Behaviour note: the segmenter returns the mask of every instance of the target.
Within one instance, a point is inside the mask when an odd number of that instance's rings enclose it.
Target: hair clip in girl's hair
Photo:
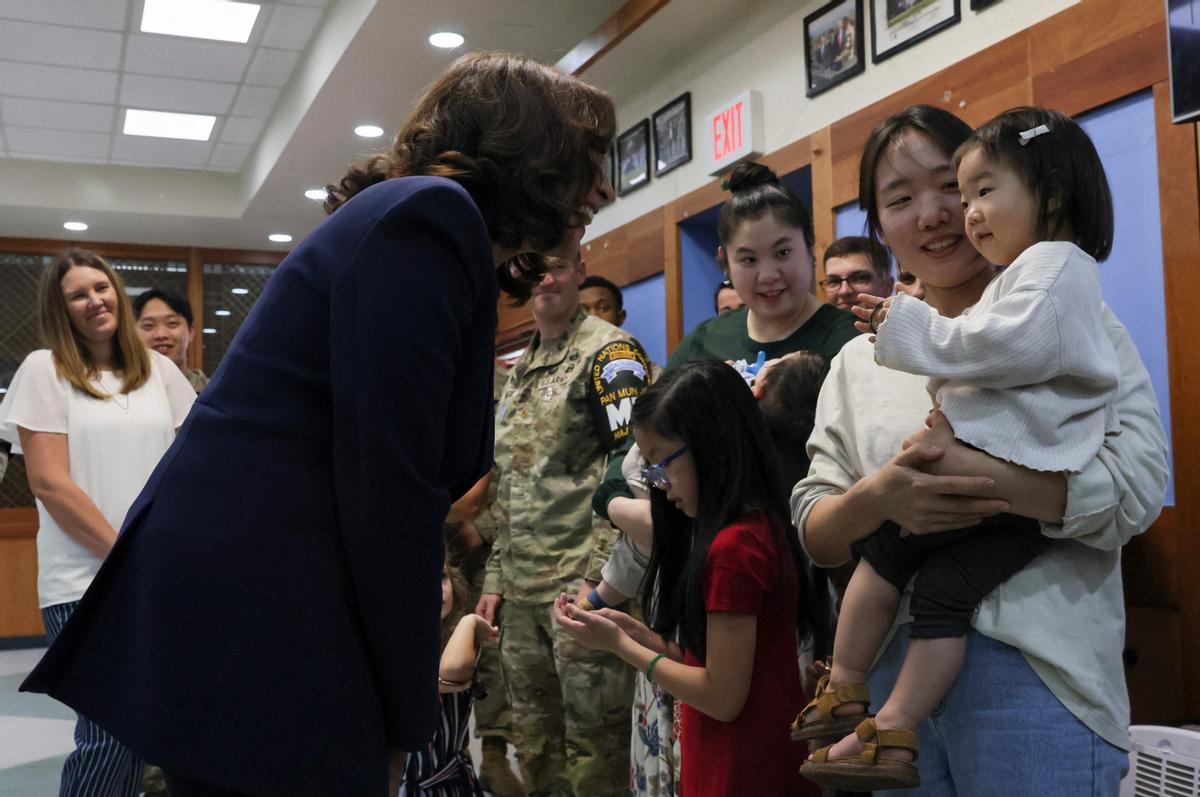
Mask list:
[[[1020,146],[1024,147],[1033,139],[1039,136],[1050,132],[1050,128],[1044,123],[1028,130],[1023,131],[1019,133]]]
[[[730,183],[728,179],[722,179],[720,183],[720,187],[722,191],[730,191]]]

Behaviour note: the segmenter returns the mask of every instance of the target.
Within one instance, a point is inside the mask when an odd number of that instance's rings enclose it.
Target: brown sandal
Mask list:
[[[799,771],[803,776],[825,788],[865,791],[914,788],[920,784],[919,773],[914,763],[880,755],[879,750],[886,748],[898,748],[910,750],[915,760],[918,753],[918,738],[915,731],[907,729],[877,729],[874,717],[862,721],[854,732],[863,744],[861,755],[828,760],[828,754],[832,745],[818,749]]]
[[[792,726],[791,738],[795,741],[836,737],[838,739],[854,731],[867,714],[865,708],[871,702],[866,684],[845,684],[832,690],[828,688],[829,675],[824,675],[818,681],[814,697],[798,714]],[[832,712],[840,705],[859,703],[865,705],[862,712],[846,715],[836,715]],[[810,719],[811,713],[815,711],[817,719]]]

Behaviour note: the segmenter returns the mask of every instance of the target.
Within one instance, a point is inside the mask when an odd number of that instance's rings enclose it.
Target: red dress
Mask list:
[[[803,704],[797,652],[796,628],[797,578],[792,558],[776,544],[767,514],[755,511],[717,533],[705,562],[704,589],[707,610],[757,615],[756,646],[749,694],[742,712],[731,722],[720,722],[685,704],[682,709],[681,756],[681,797],[729,797],[733,795],[753,795],[757,797],[795,797],[799,795],[819,795],[819,790],[797,773],[806,753],[804,744],[790,741],[790,725]],[[689,650],[684,657],[687,665],[702,666]]]

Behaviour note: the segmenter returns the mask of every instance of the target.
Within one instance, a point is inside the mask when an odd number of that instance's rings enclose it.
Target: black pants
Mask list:
[[[217,786],[192,780],[175,774],[169,771],[164,771],[163,775],[167,786],[169,797],[248,797],[247,795]]]
[[[889,521],[856,546],[856,551],[887,581],[901,591],[916,573],[909,610],[913,618],[910,628],[911,638],[945,638],[965,635],[976,607],[987,594],[1027,565],[1053,542],[1042,534],[1038,521],[1015,515],[1001,514],[986,519],[977,526],[941,533],[901,537],[899,527]]]

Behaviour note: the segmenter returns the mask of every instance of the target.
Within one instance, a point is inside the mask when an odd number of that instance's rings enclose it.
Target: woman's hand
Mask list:
[[[878,502],[885,519],[892,521],[911,533],[920,534],[941,532],[976,525],[985,518],[1009,510],[1008,502],[995,497],[995,481],[988,476],[941,475],[928,472],[945,456],[946,449],[923,439],[908,446],[877,472],[859,482]]]
[[[613,622],[625,634],[636,643],[657,653],[665,653],[676,660],[682,660],[682,655],[677,646],[666,642],[661,635],[656,633],[643,623],[623,612],[607,608],[594,613]]]
[[[555,621],[577,642],[585,647],[610,652],[615,652],[625,634],[615,622],[598,612],[588,612],[572,604],[566,594],[562,592],[553,605],[553,616]]]
[[[917,445],[931,446],[944,451],[941,457],[926,464],[920,468],[930,475],[941,477],[971,476],[991,479],[996,486],[988,493],[994,498],[1008,501],[1008,507],[1004,511],[1054,524],[1060,523],[1066,510],[1066,479],[1061,473],[1030,470],[1010,462],[1003,461],[957,440],[949,420],[939,410],[933,410],[926,419],[926,427],[903,441],[905,449]]]

